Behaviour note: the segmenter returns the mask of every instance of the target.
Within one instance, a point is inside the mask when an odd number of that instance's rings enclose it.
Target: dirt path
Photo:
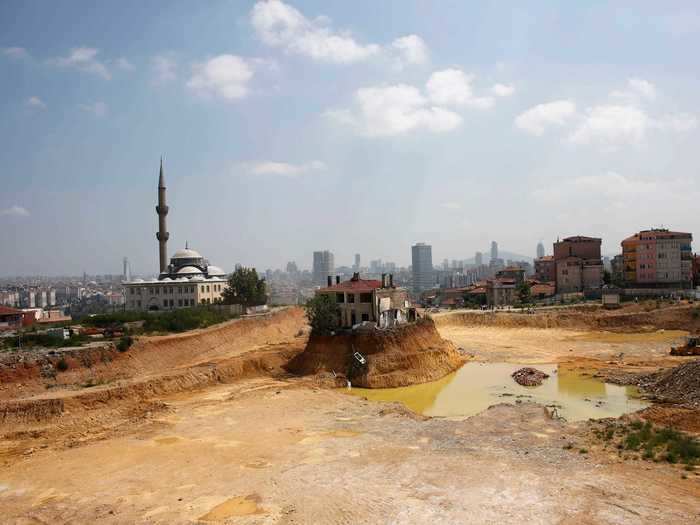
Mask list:
[[[561,447],[576,437],[575,428],[547,419],[538,405],[498,406],[468,421],[421,420],[394,406],[371,403],[337,392],[301,387],[295,382],[258,379],[167,398],[168,409],[137,432],[59,452],[38,451],[13,468],[0,468],[0,502],[5,523],[193,523],[204,522],[259,523],[532,523],[688,523],[700,520],[700,484],[694,479],[683,480],[673,467],[636,462],[623,464],[610,457],[594,457]]]

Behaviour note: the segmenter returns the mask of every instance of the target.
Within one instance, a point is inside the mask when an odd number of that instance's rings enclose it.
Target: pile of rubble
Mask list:
[[[642,377],[637,385],[647,393],[652,395],[657,399],[662,401],[685,404],[700,407],[700,360],[696,360],[691,362],[683,364],[671,369],[659,372]]]
[[[523,386],[538,386],[542,384],[543,380],[549,378],[549,375],[537,369],[529,367],[524,367],[514,372],[511,376],[517,383]]]

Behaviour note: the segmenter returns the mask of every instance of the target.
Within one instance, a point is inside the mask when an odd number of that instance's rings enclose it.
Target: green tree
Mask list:
[[[228,284],[222,294],[222,299],[224,304],[240,304],[246,306],[253,306],[264,305],[267,301],[265,279],[259,278],[255,268],[239,268],[229,276]]]
[[[313,333],[325,335],[337,328],[338,324],[338,309],[332,297],[325,294],[318,294],[307,302],[305,306],[306,314]]]
[[[612,275],[610,271],[606,270],[604,270],[603,277],[603,283],[606,285],[610,285],[612,282]]]
[[[520,304],[525,304],[530,302],[531,296],[531,288],[530,284],[526,282],[522,282],[522,283],[518,285],[516,289],[518,300]]]

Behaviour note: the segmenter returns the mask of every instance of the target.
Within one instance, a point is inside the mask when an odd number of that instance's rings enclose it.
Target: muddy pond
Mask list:
[[[541,364],[534,367],[550,375],[540,386],[526,387],[519,385],[511,378],[511,374],[527,364],[472,362],[438,381],[405,387],[386,389],[352,388],[349,393],[365,397],[370,400],[400,402],[415,412],[428,416],[447,417],[462,417],[474,415],[495,404],[531,401],[548,406],[556,406],[558,413],[569,421],[585,420],[591,418],[617,417],[647,407],[647,403],[640,398],[636,387],[607,384],[582,373],[556,364]]]

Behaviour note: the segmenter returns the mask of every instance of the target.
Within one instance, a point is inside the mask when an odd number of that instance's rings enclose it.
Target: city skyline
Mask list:
[[[11,254],[0,268],[0,276],[119,273],[125,255],[134,274],[157,274],[153,206],[159,157],[163,156],[169,194],[169,256],[187,242],[231,272],[235,263],[262,268],[282,268],[290,259],[309,269],[313,250],[332,250],[338,265],[352,265],[354,254],[410,265],[410,246],[422,240],[432,246],[434,260],[471,258],[495,239],[501,248],[533,258],[537,241],[543,238],[547,252],[558,237],[588,235],[603,238],[602,254],[618,254],[621,241],[635,231],[662,226],[679,231],[698,232],[700,221],[693,209],[700,198],[696,177],[700,80],[695,77],[696,61],[688,50],[700,46],[700,27],[693,2],[679,2],[670,7],[644,1],[630,7],[549,3],[471,6],[458,4],[282,2],[172,2],[166,7],[138,2],[99,6],[80,0],[61,7],[32,1],[0,5],[0,97],[3,176],[0,198],[0,242]]]

